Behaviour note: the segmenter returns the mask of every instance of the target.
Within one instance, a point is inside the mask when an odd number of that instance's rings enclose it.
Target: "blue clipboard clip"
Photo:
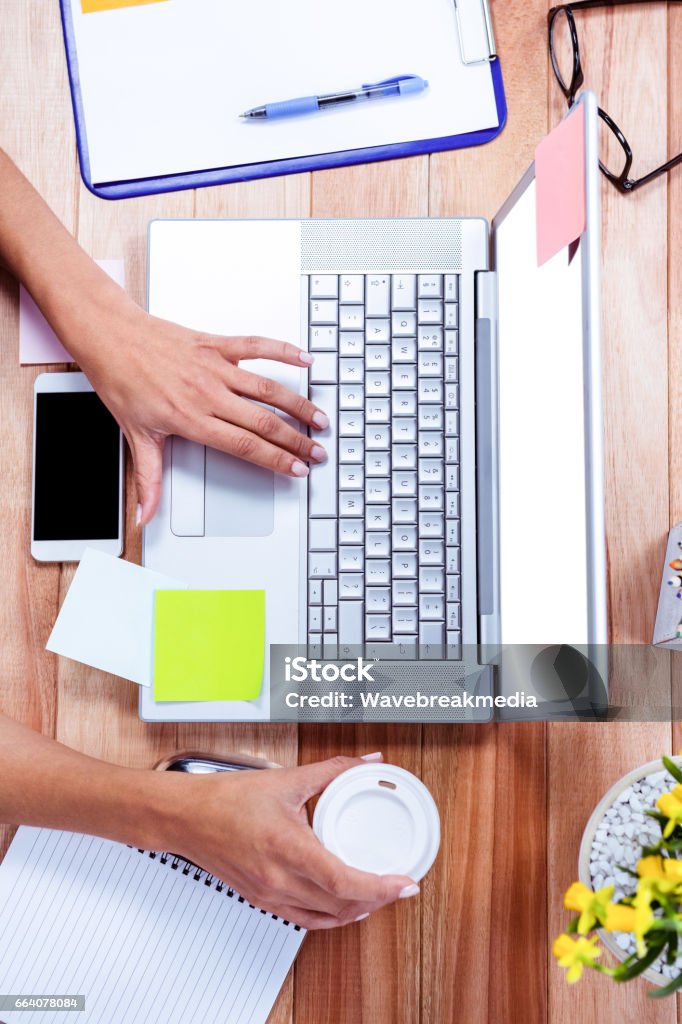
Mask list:
[[[487,46],[487,53],[474,57],[467,54],[467,48],[465,44],[465,35],[462,14],[462,6],[469,6],[477,0],[453,0],[456,16],[460,48],[461,59],[463,64],[468,65],[480,63],[491,62],[497,59],[496,45],[489,4],[489,0],[479,0]]]

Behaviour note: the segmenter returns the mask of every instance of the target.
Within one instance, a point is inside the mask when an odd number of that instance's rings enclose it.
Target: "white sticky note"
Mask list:
[[[21,285],[20,290],[19,330],[19,361],[21,365],[32,365],[58,363],[69,363],[74,361],[71,355],[65,349],[44,317],[29,293]],[[119,286],[124,287],[125,279],[124,261],[121,259],[97,260],[96,262]]]
[[[187,589],[187,584],[94,549],[87,549],[79,565],[46,646],[49,651],[145,686],[151,686],[153,675],[153,641],[154,597],[156,590]]]

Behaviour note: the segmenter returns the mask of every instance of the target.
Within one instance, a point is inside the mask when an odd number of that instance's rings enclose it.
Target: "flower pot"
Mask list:
[[[584,830],[579,853],[579,880],[588,887],[593,888],[591,868],[591,857],[595,844],[597,830],[608,832],[613,827],[605,823],[605,815],[619,802],[619,798],[635,783],[645,780],[651,776],[659,775],[664,769],[660,758],[632,770],[616,782],[605,794],[592,813]],[[618,960],[623,961],[629,954],[621,948],[613,934],[599,929],[600,941]],[[671,979],[653,966],[640,975],[653,984],[660,987],[668,983]],[[675,782],[667,772],[666,789],[671,789]],[[671,761],[682,767],[682,757],[672,757]],[[644,810],[653,809],[653,801],[645,806]],[[657,828],[656,837],[661,835]]]

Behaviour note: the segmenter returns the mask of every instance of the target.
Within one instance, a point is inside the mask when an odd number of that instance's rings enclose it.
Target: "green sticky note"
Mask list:
[[[153,697],[158,701],[254,700],[260,693],[263,675],[265,650],[265,591],[185,590],[157,590],[155,596]]]

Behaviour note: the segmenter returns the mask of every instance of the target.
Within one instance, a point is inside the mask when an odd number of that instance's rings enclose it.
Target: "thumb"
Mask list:
[[[138,501],[136,517],[136,525],[145,525],[151,520],[157,509],[160,497],[161,489],[163,448],[165,439],[161,437],[157,438],[144,436],[138,437],[131,441],[131,449],[134,465],[134,477]]]
[[[338,776],[349,769],[364,763],[370,759],[375,762],[383,759],[380,754],[357,758],[341,756],[337,756],[321,762],[305,765],[295,769],[298,786],[297,793],[302,805],[322,791]]]

